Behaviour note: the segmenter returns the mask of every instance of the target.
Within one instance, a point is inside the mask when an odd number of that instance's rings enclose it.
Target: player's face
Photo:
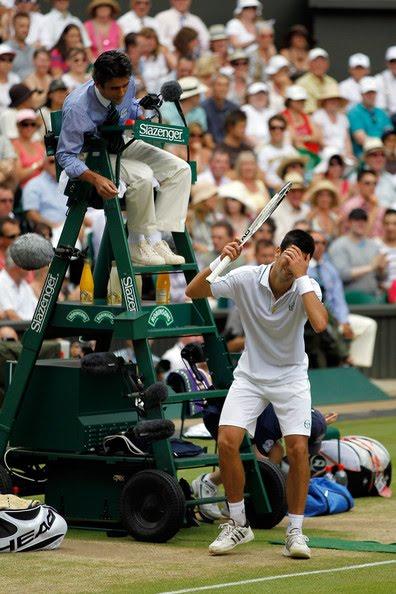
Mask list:
[[[106,82],[103,86],[98,84],[97,86],[99,90],[103,97],[111,101],[116,104],[120,104],[122,101],[127,91],[130,79],[129,77],[124,77],[120,78],[115,78],[110,80]]]

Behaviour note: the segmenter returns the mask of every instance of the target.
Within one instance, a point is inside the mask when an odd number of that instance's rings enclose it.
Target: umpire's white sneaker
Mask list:
[[[165,260],[153,247],[147,240],[143,240],[135,244],[132,244],[131,248],[131,252],[132,262],[137,265],[152,266],[163,265],[165,264]]]
[[[310,540],[305,536],[297,529],[292,529],[288,535],[286,535],[285,546],[283,550],[283,555],[287,557],[302,559],[308,559],[311,557],[311,553],[310,549],[307,544]]]
[[[237,546],[254,540],[254,534],[249,525],[243,526],[236,525],[234,521],[231,518],[228,523],[222,524],[218,527],[221,531],[217,538],[209,546],[209,553],[212,555],[219,555],[226,554]]]
[[[192,487],[193,493],[195,497],[200,498],[217,497],[217,487],[207,481],[206,478],[207,474],[202,474],[192,481]],[[207,504],[202,504],[198,506],[199,511],[203,519],[213,520],[217,520],[221,517],[221,513],[219,508],[216,503],[209,503]]]
[[[162,257],[167,265],[179,265],[185,263],[185,257],[175,254],[170,248],[168,244],[165,240],[160,240],[162,241],[157,242],[153,247],[157,254]]]

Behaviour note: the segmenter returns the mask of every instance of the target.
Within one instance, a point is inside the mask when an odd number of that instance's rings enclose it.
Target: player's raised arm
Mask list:
[[[232,262],[240,256],[242,248],[237,240],[233,241],[225,246],[220,256],[210,264],[210,266],[199,272],[188,285],[185,292],[186,296],[193,299],[209,297],[213,296],[210,285],[206,280],[212,271],[225,256],[229,256]]]
[[[326,309],[317,296],[312,285],[311,279],[307,276],[307,272],[310,258],[308,254],[304,255],[300,249],[296,245],[292,245],[285,249],[284,254],[289,263],[289,268],[295,277],[300,294],[302,298],[305,310],[312,327],[316,333],[322,332],[326,329],[328,322],[328,315]]]

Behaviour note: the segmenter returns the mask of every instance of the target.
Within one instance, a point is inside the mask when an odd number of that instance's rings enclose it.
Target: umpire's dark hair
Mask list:
[[[293,245],[297,246],[304,254],[309,254],[312,258],[315,248],[314,241],[310,234],[306,232],[299,229],[295,229],[288,232],[284,237],[280,245],[281,253],[290,246]]]
[[[102,53],[95,62],[93,68],[93,79],[96,84],[103,86],[107,82],[115,78],[129,77],[132,73],[132,67],[128,56],[119,50],[111,50]]]

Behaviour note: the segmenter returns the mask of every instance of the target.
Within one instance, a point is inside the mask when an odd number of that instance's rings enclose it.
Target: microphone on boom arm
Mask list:
[[[160,91],[160,95],[164,102],[170,102],[174,103],[179,114],[186,129],[188,126],[180,103],[180,99],[183,93],[183,89],[178,81],[166,81],[161,87]],[[187,143],[187,161],[190,161],[190,149]]]

